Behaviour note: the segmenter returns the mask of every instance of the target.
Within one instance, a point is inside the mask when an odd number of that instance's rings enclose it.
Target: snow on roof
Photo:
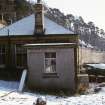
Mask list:
[[[90,48],[94,48],[91,44],[87,44],[87,47]]]
[[[79,44],[83,46],[87,46],[88,45],[84,42],[86,41],[80,40],[79,40]]]
[[[79,43],[83,45],[87,45],[86,44],[83,40],[79,40]]]
[[[88,66],[98,69],[105,69],[105,64],[101,63],[103,64],[85,64]]]
[[[35,15],[33,14],[31,15],[26,17],[20,20],[15,23],[13,23],[13,24],[6,27],[0,30],[0,36],[7,36],[9,32],[9,35],[33,35],[34,34],[35,20]],[[49,19],[45,16],[44,15],[44,20],[45,30],[46,30],[45,34],[73,34],[73,32],[65,28],[64,27],[59,25],[53,21]]]
[[[80,40],[79,39],[79,44],[83,46],[81,47],[93,48],[94,48],[91,44],[84,42],[86,41]]]

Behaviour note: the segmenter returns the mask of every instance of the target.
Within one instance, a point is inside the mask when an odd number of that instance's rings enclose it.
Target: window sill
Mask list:
[[[56,73],[43,73],[43,78],[59,78],[58,74]]]

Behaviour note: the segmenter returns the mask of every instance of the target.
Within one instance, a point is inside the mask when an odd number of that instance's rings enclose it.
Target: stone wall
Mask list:
[[[98,51],[88,48],[79,48],[79,64],[80,70],[83,69],[82,66],[84,63],[105,63],[105,51]]]
[[[74,49],[72,48],[49,48],[37,49],[33,48],[35,49],[28,49],[28,66],[29,70],[28,77],[28,81],[27,83],[30,89],[45,89],[58,90],[56,89],[70,90],[72,92],[76,91],[75,90],[75,75],[74,58]],[[45,71],[45,66],[44,62],[45,63],[44,59],[45,55],[44,56],[45,52],[56,52],[56,72],[54,73],[49,73],[51,72],[47,73]]]

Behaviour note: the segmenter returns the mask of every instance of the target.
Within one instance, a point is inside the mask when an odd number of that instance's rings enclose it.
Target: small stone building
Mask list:
[[[35,13],[27,17],[20,20],[15,23],[4,28],[0,30],[0,68],[1,70],[10,72],[12,69],[11,77],[14,71],[15,72],[17,73],[21,71],[25,68],[28,70],[28,75],[27,82],[29,87],[34,89],[38,88],[45,89],[66,89],[71,91],[75,91],[76,87],[77,77],[78,54],[78,35],[75,34],[71,31],[56,23],[50,19],[45,15],[44,14],[44,10],[43,6],[40,2],[39,0],[38,1],[38,2],[35,6]]]
[[[42,89],[57,89],[72,90],[72,92],[75,91],[76,87],[76,82],[77,62],[76,47],[77,47],[76,43],[41,43],[39,44],[30,44],[24,45],[28,48],[27,52],[28,58],[27,57],[28,65],[28,71],[29,69],[28,78],[28,85],[30,88],[33,87],[37,89],[41,88]]]

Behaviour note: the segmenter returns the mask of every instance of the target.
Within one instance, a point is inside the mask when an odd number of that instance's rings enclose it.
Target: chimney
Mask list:
[[[41,0],[37,0],[37,3],[35,5],[35,34],[40,34],[40,35],[44,34],[44,8],[42,2],[41,4]]]

